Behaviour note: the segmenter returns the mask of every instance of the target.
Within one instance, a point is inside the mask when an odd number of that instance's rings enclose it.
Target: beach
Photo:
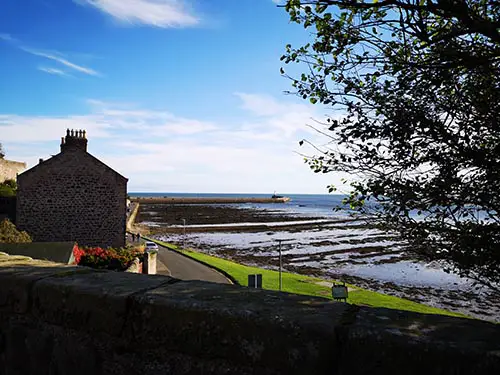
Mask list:
[[[474,287],[473,281],[443,272],[443,265],[435,262],[430,264],[417,261],[395,234],[379,230],[368,219],[355,219],[348,210],[332,211],[333,207],[340,202],[339,197],[292,197],[291,202],[282,204],[181,204],[141,203],[136,222],[148,226],[154,238],[191,247],[206,253],[250,265],[273,269],[278,268],[278,250],[281,245],[284,267],[287,271],[317,276],[327,279],[339,279],[368,289],[393,295],[487,320],[500,321],[500,305],[498,296],[486,289]]]

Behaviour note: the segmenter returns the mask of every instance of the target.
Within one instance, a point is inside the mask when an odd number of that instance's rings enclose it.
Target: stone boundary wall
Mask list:
[[[180,374],[338,374],[343,375],[432,374],[500,374],[500,326],[482,321],[355,306],[311,297],[196,281],[181,281],[169,277],[101,271],[0,254],[0,374],[32,375],[43,374],[131,374],[135,375]]]
[[[26,169],[27,165],[25,162],[21,162],[13,161],[1,158],[0,159],[0,183],[10,179],[16,180],[17,174],[22,172]]]
[[[74,264],[73,250],[75,245],[74,242],[31,242],[29,243],[0,243],[0,251],[12,255],[20,255],[42,260],[46,260],[63,264]]]

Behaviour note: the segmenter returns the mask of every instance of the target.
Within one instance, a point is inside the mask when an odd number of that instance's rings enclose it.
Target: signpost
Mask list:
[[[346,287],[345,282],[341,284],[335,284],[335,282],[332,286],[332,296],[335,301],[338,301],[343,300],[345,303],[348,297],[348,288]]]
[[[282,291],[282,258],[281,245],[282,239],[278,239],[279,247],[279,291]]]
[[[186,219],[182,218],[184,219],[180,219],[183,221],[183,249],[185,249],[186,233]]]

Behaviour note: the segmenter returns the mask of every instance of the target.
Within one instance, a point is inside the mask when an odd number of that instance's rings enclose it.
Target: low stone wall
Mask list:
[[[169,277],[100,271],[4,255],[0,259],[0,374],[32,375],[43,374],[137,374],[146,375],[169,374],[338,374],[343,375],[376,374],[500,374],[500,326],[479,321],[356,306],[315,298],[234,286],[193,281],[180,281]]]
[[[35,259],[46,260],[66,264],[72,264],[74,261],[73,254],[74,242],[32,242],[30,243],[0,243],[0,251],[12,255],[18,255],[27,256]]]

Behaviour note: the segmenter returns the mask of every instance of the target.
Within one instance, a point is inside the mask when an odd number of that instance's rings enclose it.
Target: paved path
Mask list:
[[[231,283],[225,276],[211,268],[182,255],[165,247],[159,246],[159,251],[157,261],[157,273],[159,274],[171,276],[178,279],[185,280],[200,280],[218,283],[231,284]],[[127,220],[137,203],[133,202],[130,207],[130,210],[127,214]],[[127,242],[132,243],[137,243],[137,241],[132,241],[131,234],[127,234]],[[128,231],[133,228],[127,228]],[[140,242],[144,242],[142,238]]]
[[[185,280],[200,280],[218,283],[231,284],[231,283],[225,276],[211,268],[204,265],[167,248],[158,245],[159,249],[157,261],[157,274],[171,276],[178,279]],[[138,241],[132,241],[132,237],[128,233],[127,238],[128,243],[138,243]],[[140,242],[145,242],[142,238]]]
[[[200,280],[218,283],[230,284],[230,282],[224,275],[204,265],[186,257],[164,247],[159,246],[157,270],[158,274],[168,275],[183,280]]]

